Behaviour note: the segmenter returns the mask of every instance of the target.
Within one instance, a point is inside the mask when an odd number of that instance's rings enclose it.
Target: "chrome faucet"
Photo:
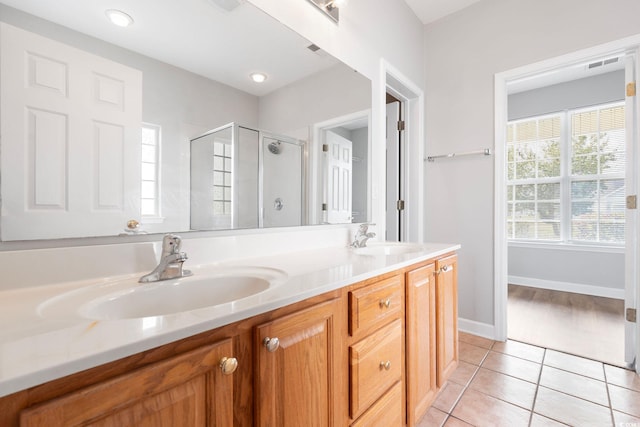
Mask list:
[[[361,248],[366,247],[366,244],[369,239],[375,237],[376,234],[373,232],[368,232],[368,226],[375,226],[375,224],[367,223],[362,223],[359,227],[355,235],[352,244],[351,242],[351,247],[356,248]]]
[[[162,244],[162,252],[160,260],[155,269],[150,273],[141,277],[138,281],[142,283],[152,282],[189,276],[193,273],[188,270],[183,270],[183,264],[187,259],[186,253],[180,252],[181,242],[181,237],[174,235],[168,234],[164,236]]]

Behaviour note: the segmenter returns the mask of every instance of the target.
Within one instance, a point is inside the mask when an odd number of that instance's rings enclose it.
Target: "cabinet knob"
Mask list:
[[[388,298],[384,300],[380,300],[379,304],[380,308],[389,308],[391,303],[391,302],[390,298]]]
[[[389,361],[381,361],[379,366],[380,366],[381,371],[383,369],[389,371],[391,367],[391,362]]]
[[[442,267],[438,273],[445,273],[451,270],[452,268],[452,266],[450,265],[446,265]]]
[[[232,357],[228,358],[229,357],[223,357],[220,361],[219,365],[223,374],[225,375],[229,375],[233,374],[236,370],[238,366],[238,362],[236,358]]]
[[[274,337],[274,338],[265,337],[263,340],[263,344],[269,352],[275,352],[279,347],[279,339]]]

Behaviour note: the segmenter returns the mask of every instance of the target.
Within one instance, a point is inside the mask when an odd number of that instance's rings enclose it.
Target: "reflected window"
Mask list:
[[[213,209],[214,215],[231,215],[231,198],[232,182],[231,178],[232,146],[223,142],[215,141],[214,144],[213,169]]]
[[[161,214],[160,209],[159,173],[160,165],[160,144],[161,130],[160,126],[146,123],[142,125],[141,150],[141,216],[145,219],[159,218]]]

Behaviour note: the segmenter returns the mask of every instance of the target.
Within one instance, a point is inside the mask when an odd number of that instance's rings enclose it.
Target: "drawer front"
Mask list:
[[[403,394],[402,382],[399,381],[382,397],[373,405],[357,420],[350,427],[379,427],[400,426],[404,425]]]
[[[350,322],[349,320],[350,333],[352,336],[361,331],[378,327],[387,323],[391,320],[402,316],[404,296],[404,283],[403,276],[399,275],[381,281],[368,286],[349,292]]]
[[[402,323],[399,319],[350,347],[350,384],[351,388],[350,415],[355,419],[390,388],[394,383],[402,379],[403,357]]]

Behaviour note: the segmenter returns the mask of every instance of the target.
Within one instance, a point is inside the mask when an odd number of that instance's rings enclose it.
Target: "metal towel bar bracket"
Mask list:
[[[489,148],[484,148],[486,149],[473,151],[457,153],[451,153],[442,155],[430,156],[426,157],[426,161],[432,162],[440,158],[450,158],[462,156],[473,155],[477,155],[481,154],[487,156],[492,155],[492,150]]]

